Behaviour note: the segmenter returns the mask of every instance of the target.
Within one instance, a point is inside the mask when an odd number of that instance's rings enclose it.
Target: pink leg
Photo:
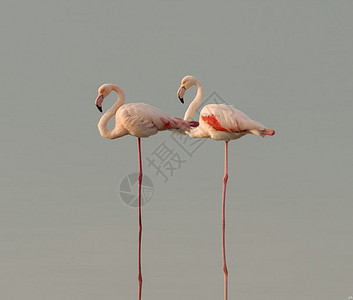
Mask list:
[[[225,171],[223,179],[223,185],[222,206],[222,249],[223,263],[224,283],[224,299],[227,300],[228,298],[228,273],[226,261],[225,240],[225,201],[226,191],[228,176],[228,141],[225,141]]]
[[[142,281],[141,262],[141,250],[142,230],[142,225],[141,204],[141,191],[142,175],[143,177],[142,171],[141,150],[141,142],[139,137],[138,139],[138,154],[139,166],[138,187],[138,206],[139,226],[139,237],[138,258],[138,280],[139,284],[138,299],[141,300],[142,290]]]

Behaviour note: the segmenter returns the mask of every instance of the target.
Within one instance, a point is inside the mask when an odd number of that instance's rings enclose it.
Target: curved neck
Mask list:
[[[194,99],[191,103],[186,111],[184,116],[184,120],[189,121],[191,121],[193,117],[195,112],[201,104],[203,99],[203,88],[200,82],[198,81],[196,81],[194,85],[197,87],[197,91],[196,95]]]
[[[101,135],[101,136],[109,139],[113,139],[119,137],[118,128],[118,122],[119,121],[115,120],[115,126],[113,130],[108,130],[107,125],[109,121],[116,113],[120,106],[121,107],[125,102],[125,97],[124,93],[121,88],[116,85],[112,85],[112,89],[118,94],[118,98],[115,104],[108,110],[107,110],[101,118],[98,124],[98,128]]]

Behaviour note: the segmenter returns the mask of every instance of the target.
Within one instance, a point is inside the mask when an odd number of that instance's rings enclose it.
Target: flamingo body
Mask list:
[[[230,105],[222,104],[209,104],[202,109],[200,113],[199,126],[186,134],[194,138],[210,138],[216,140],[221,140],[228,141],[237,139],[247,134],[253,134],[258,136],[273,135],[275,130],[265,128],[265,126],[258,122],[251,119],[244,113]]]
[[[179,131],[183,132],[191,129],[191,126],[186,122],[181,119],[169,116],[169,115],[152,106],[142,103],[128,103],[120,107],[117,111],[115,117],[119,122],[117,126],[117,131],[134,136],[143,138],[155,135],[158,131],[171,130]]]

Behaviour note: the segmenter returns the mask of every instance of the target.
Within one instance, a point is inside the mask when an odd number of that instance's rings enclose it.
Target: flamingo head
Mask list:
[[[191,86],[196,85],[197,81],[196,78],[190,75],[189,75],[187,76],[186,76],[182,79],[181,84],[179,88],[177,94],[179,99],[183,104],[184,102],[184,97],[185,91],[191,87]]]
[[[96,106],[101,113],[102,111],[102,105],[104,98],[108,96],[111,92],[113,88],[113,85],[111,84],[103,84],[103,85],[99,87],[98,91],[98,95],[95,101]]]

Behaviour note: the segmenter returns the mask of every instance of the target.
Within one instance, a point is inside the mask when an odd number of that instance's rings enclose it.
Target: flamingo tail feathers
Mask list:
[[[188,125],[191,127],[198,127],[199,126],[199,122],[197,121],[187,121]]]
[[[269,129],[265,128],[262,132],[263,135],[267,135],[272,136],[275,134],[275,130],[271,129]]]
[[[185,135],[187,131],[190,131],[191,129],[199,126],[199,122],[197,121],[187,121],[183,119],[175,117],[176,122],[174,123],[175,127],[171,129],[170,130],[175,134],[181,134]]]

